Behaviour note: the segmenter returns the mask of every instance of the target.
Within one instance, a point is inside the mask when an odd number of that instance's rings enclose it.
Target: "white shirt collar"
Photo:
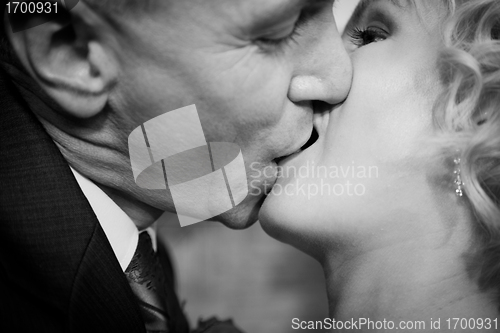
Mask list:
[[[107,195],[95,184],[77,171],[70,167],[82,191],[86,197],[103,229],[118,261],[123,271],[125,271],[131,261],[137,247],[139,231],[134,223],[128,215]]]

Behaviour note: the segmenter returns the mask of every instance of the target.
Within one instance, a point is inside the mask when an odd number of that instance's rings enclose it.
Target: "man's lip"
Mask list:
[[[274,160],[278,165],[284,160],[305,150],[308,148],[317,141],[318,137],[318,133],[316,129],[313,126],[313,128],[310,135],[308,139],[303,142],[297,149],[288,154],[279,157]]]
[[[277,158],[273,161],[278,165],[279,165],[285,160],[292,156],[301,152],[302,150],[300,149],[288,155],[285,155]]]

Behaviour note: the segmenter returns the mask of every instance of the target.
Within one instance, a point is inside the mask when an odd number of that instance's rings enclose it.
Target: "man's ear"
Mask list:
[[[110,41],[109,26],[98,13],[81,1],[70,11],[59,15],[56,19],[35,27],[14,33],[11,29],[7,29],[7,33],[14,50],[25,67],[28,71],[47,93],[51,97],[68,113],[79,118],[90,118],[102,111],[108,101],[110,92],[117,79],[118,63]]]

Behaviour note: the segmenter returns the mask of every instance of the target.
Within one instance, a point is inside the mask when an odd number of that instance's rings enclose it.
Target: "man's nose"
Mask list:
[[[319,100],[334,105],[340,103],[345,100],[350,89],[352,81],[352,66],[350,58],[344,46],[332,15],[330,20],[312,26],[307,32],[307,36],[302,36],[304,42],[301,46],[300,53],[297,58],[296,68],[289,89],[288,96],[291,101],[296,103],[306,101]]]

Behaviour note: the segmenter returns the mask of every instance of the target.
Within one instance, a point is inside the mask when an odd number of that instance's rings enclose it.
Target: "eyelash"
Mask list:
[[[382,41],[388,38],[389,34],[384,30],[380,28],[373,27],[369,27],[364,29],[362,28],[355,28],[348,34],[353,44],[359,47],[365,46],[371,43],[376,42]]]

